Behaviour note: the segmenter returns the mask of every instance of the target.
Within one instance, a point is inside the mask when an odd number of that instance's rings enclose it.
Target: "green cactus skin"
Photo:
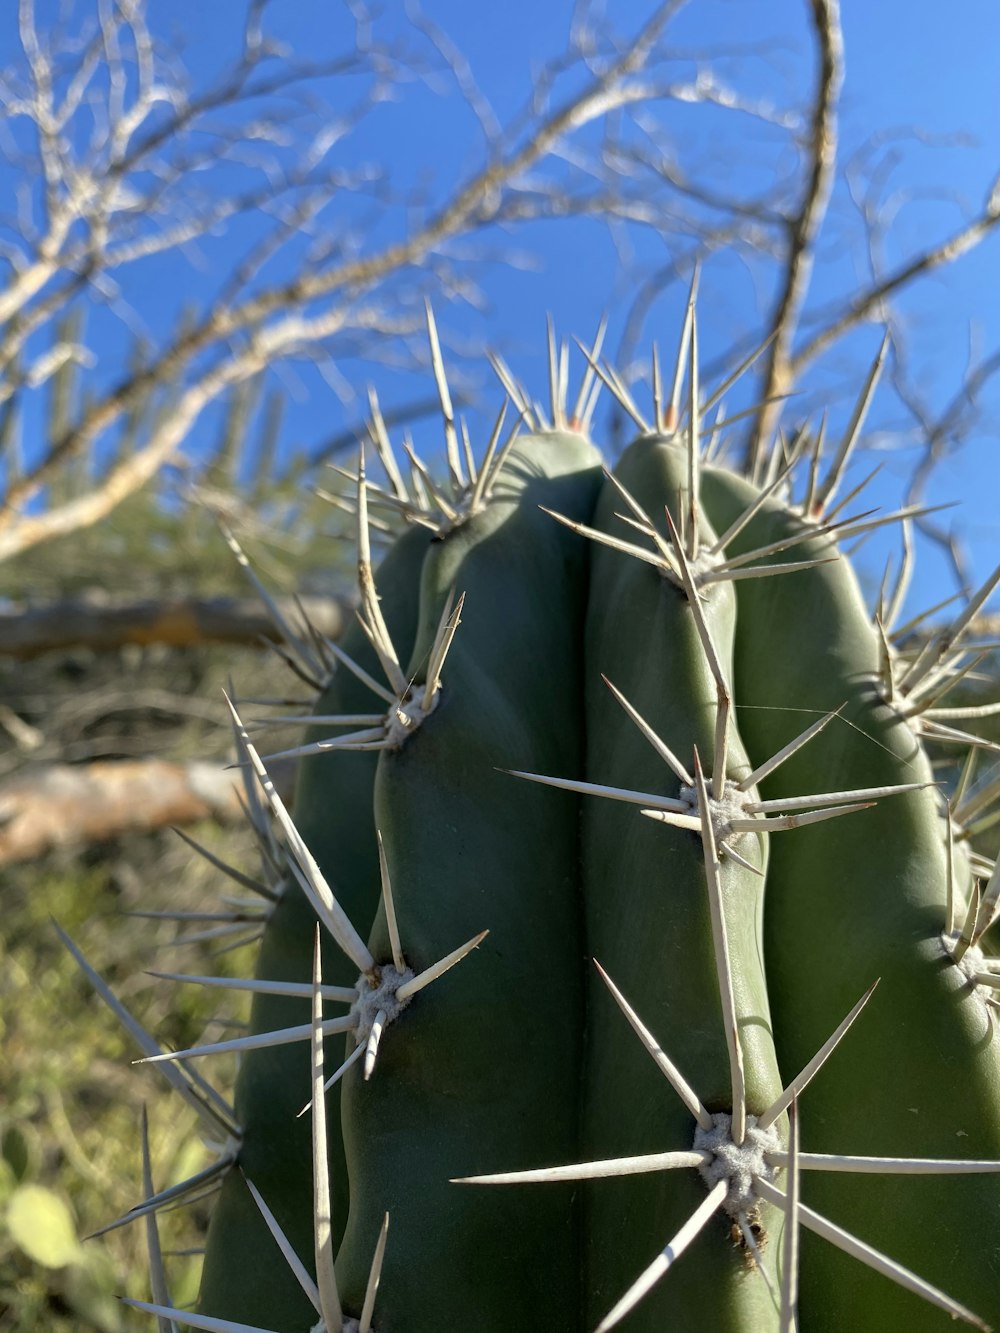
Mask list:
[[[578,1094],[583,1011],[577,844],[578,803],[565,793],[537,790],[497,769],[535,766],[580,775],[583,759],[581,654],[587,544],[539,510],[541,504],[578,519],[589,519],[600,475],[598,455],[580,436],[561,434],[519,441],[506,465],[504,484],[489,508],[430,548],[423,566],[421,624],[409,674],[420,678],[443,603],[452,589],[467,595],[438,706],[399,750],[382,752],[376,782],[374,808],[388,858],[401,941],[410,966],[419,971],[485,928],[491,932],[474,954],[419,995],[385,1032],[375,1072],[367,1084],[356,1065],[345,1078],[343,1122],[351,1176],[351,1214],[337,1268],[348,1307],[358,1308],[368,1274],[373,1238],[391,1199],[392,1237],[383,1274],[378,1333],[437,1333],[441,1328],[492,1330],[571,1327],[579,1300],[577,1221],[558,1190],[525,1204],[515,1193],[449,1185],[449,1178],[477,1171],[574,1160],[578,1153]],[[391,957],[383,913],[370,940],[376,960]]]
[[[241,1064],[235,1105],[243,1133],[239,1165],[265,1197],[299,1254],[312,1253],[312,1178],[309,1119],[298,1115],[308,1097],[309,1053],[306,1042],[248,1052]],[[379,900],[380,884],[372,800],[377,754],[363,753],[314,754],[302,760],[296,783],[294,820],[352,920],[372,920]],[[239,1172],[230,1172],[213,1213],[200,1296],[202,1312],[289,1330],[308,1329],[316,1317],[287,1267],[274,1263],[275,1244]],[[256,976],[273,980],[307,981],[311,974],[316,915],[296,882],[289,878],[272,914],[260,950]],[[420,566],[430,536],[422,529],[410,529],[389,552],[377,571],[383,612],[397,643],[411,645],[416,637]],[[382,706],[369,688],[345,667],[339,667],[315,705],[319,714],[355,713]],[[309,1000],[257,994],[252,1005],[249,1031],[259,1033],[309,1022]],[[339,1244],[348,1213],[347,1175],[340,1135],[333,1135],[330,1147],[335,1236]],[[355,985],[357,971],[329,939],[324,939],[324,978],[332,985]],[[363,669],[376,674],[379,662],[359,625],[347,628],[340,645]],[[340,1090],[336,1084],[327,1095],[331,1120],[338,1114]],[[327,737],[330,729],[316,728],[309,739]],[[329,1039],[331,1053],[341,1045]]]
[[[588,952],[603,966],[711,1111],[732,1110],[731,1087],[713,949],[701,836],[642,817],[636,805],[594,798],[585,800],[583,835]],[[695,745],[711,777],[717,694],[686,594],[655,568],[617,550],[593,548],[587,632],[588,780],[676,797],[681,782],[628,721],[600,675],[615,684],[690,772]],[[690,1114],[630,1031],[602,982],[594,977],[589,998],[585,1157],[590,1160],[690,1147],[693,1126]],[[594,1327],[705,1195],[696,1172],[673,1172],[591,1183],[586,1188],[589,1327]],[[646,1298],[627,1323],[629,1330],[776,1328],[776,1313],[763,1282],[750,1280],[745,1256],[729,1237],[732,1219],[721,1213],[682,1264]],[[727,860],[721,875],[745,1056],[749,1112],[761,1113],[780,1092],[762,964],[763,878]],[[686,487],[687,451],[677,444],[646,436],[629,446],[614,474],[666,534],[665,505],[679,522],[677,497]],[[729,672],[736,612],[732,585],[716,583],[705,598],[704,612],[723,663]],[[622,497],[606,482],[594,527],[620,536]],[[750,833],[739,839],[739,851],[763,871],[767,852],[765,838]],[[734,728],[730,727],[728,777],[743,778],[750,771]],[[781,1214],[768,1207],[762,1220],[769,1234],[768,1258],[777,1254]],[[715,537],[705,525],[701,536],[706,544]]]
[[[334,1196],[329,1243],[323,1202],[314,1206],[309,1121],[295,1119],[311,1088],[306,1043],[248,1054],[236,1089],[242,1164],[302,1260],[332,1252],[322,1275],[349,1315],[318,1325],[238,1173],[228,1175],[211,1224],[200,1308],[234,1333],[588,1333],[620,1326],[629,1333],[943,1333],[956,1313],[981,1330],[1000,1320],[1000,1043],[994,1028],[995,995],[973,981],[975,949],[956,963],[956,933],[944,934],[950,861],[962,928],[975,862],[953,846],[919,735],[883,679],[883,652],[850,567],[830,538],[773,495],[735,532],[761,492],[738,475],[698,463],[696,422],[674,436],[644,433],[602,483],[596,449],[553,407],[556,426],[498,453],[466,489],[436,333],[428,323],[444,418],[452,488],[437,538],[422,528],[402,538],[377,573],[382,612],[416,698],[451,594],[466,595],[434,705],[404,739],[387,725],[381,754],[313,757],[302,768],[295,820],[349,917],[370,941],[362,970],[324,947],[323,981],[367,989],[390,979],[394,945],[375,849],[381,833],[405,966],[418,973],[486,930],[478,948],[390,1016],[368,1079],[359,1059],[327,1100]],[[771,1157],[752,1163],[748,1205],[701,1179],[720,1162],[690,1161],[713,1118],[739,1126],[740,1110],[772,1124]],[[281,898],[265,935],[258,975],[313,983],[314,911],[294,885]],[[814,1209],[968,1306],[933,1292],[924,1301],[807,1232]],[[981,1174],[871,1175],[814,1171],[813,1153],[973,1161]],[[254,1033],[307,1021],[309,1002],[259,997],[252,1008]],[[425,482],[409,493],[385,451],[388,508],[424,522]],[[371,712],[369,689],[340,670],[320,709]],[[815,1077],[798,1078],[876,979],[875,995]],[[830,802],[759,807],[829,792],[845,807],[871,788],[894,789],[873,807],[828,820]],[[387,1211],[392,1221],[372,1321],[363,1312],[376,1238]],[[687,1153],[685,1166],[636,1174],[609,1159]],[[802,1211],[786,1207],[792,1144],[802,1153]],[[693,1216],[708,1221],[669,1271],[678,1232]],[[378,620],[369,568],[360,554],[363,614]],[[783,748],[833,709],[840,713],[789,757]],[[355,630],[343,644],[369,670],[376,656]],[[180,1324],[226,1330],[163,1306],[145,1307]],[[684,1101],[662,1072],[668,1059],[692,1088]],[[678,416],[679,388],[665,419],[654,380],[658,431]],[[719,565],[745,556],[737,576]],[[794,1119],[781,1113],[798,1089]],[[773,577],[744,577],[777,563]],[[331,1068],[344,1053],[329,1040]]]
[[[947,837],[940,796],[929,788],[887,801],[843,820],[819,824],[774,840],[767,892],[766,949],[769,988],[775,1010],[796,1014],[776,1031],[783,1073],[804,1062],[876,977],[879,988],[846,1042],[812,1084],[802,1107],[803,1133],[811,1151],[993,1160],[1000,1154],[1000,1052],[990,1011],[941,948],[947,881]],[[908,723],[881,697],[878,640],[846,559],[820,567],[741,585],[736,654],[741,729],[753,758],[774,752],[818,713],[844,705],[841,717],[764,783],[764,796],[772,798],[810,789],[837,790],[934,779],[929,764]],[[972,1307],[987,1323],[1000,1324],[1000,1190],[995,1176],[880,1177],[810,1173],[809,1203]],[[845,1328],[862,1308],[874,1329],[938,1330],[945,1325],[941,1313],[813,1238],[804,1236],[801,1279],[802,1327],[822,1333]],[[716,523],[727,525],[754,495],[749,485],[733,475],[705,471],[701,493]],[[770,502],[734,543],[732,554],[786,537],[803,522]],[[817,537],[797,549],[802,559],[833,555],[830,540]]]

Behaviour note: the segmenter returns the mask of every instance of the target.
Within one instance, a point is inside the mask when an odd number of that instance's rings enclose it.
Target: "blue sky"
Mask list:
[[[979,205],[1000,168],[1000,83],[996,80],[1000,16],[995,0],[964,0],[946,11],[926,0],[847,0],[843,12],[848,69],[841,110],[841,165],[876,132],[887,131],[878,160],[895,162],[890,181],[912,193],[895,216],[885,249],[891,265],[945,235]],[[603,312],[610,312],[610,349],[618,346],[638,275],[653,271],[674,257],[646,236],[629,235],[621,251],[603,226],[590,222],[532,224],[510,238],[519,250],[533,252],[534,267],[494,268],[483,278],[484,310],[438,302],[439,320],[454,348],[481,341],[502,347],[522,377],[540,390],[545,379],[541,351],[545,314],[552,311],[560,330],[587,338]],[[691,0],[669,30],[678,50],[722,54],[715,67],[740,89],[788,108],[800,101],[813,76],[805,0]],[[928,280],[898,304],[908,317],[913,375],[932,406],[942,406],[958,388],[966,363],[970,331],[985,355],[1000,344],[1000,236]],[[475,120],[453,95],[417,84],[402,90],[403,101],[380,108],[343,150],[347,162],[384,162],[398,190],[420,184],[436,199],[478,163],[482,142]],[[564,0],[510,0],[502,6],[426,0],[423,8],[464,53],[501,121],[522,105],[531,88],[532,69],[562,45],[573,7]],[[746,116],[672,105],[662,116],[687,168],[726,188],[752,193],[769,171],[789,162],[778,133]],[[1000,559],[998,436],[988,414],[959,455],[940,466],[933,498],[962,501],[960,524],[979,579]],[[703,360],[709,364],[761,327],[774,293],[766,274],[729,255],[716,255],[704,271],[700,309]],[[200,297],[236,244],[251,241],[252,222],[226,240],[224,250],[174,256],[136,270],[126,281],[127,298],[153,333],[165,331],[184,301]],[[245,6],[237,0],[150,0],[153,29],[183,46],[183,60],[197,80],[210,77],[233,47]],[[808,311],[835,305],[865,277],[862,232],[841,175],[820,244]],[[290,392],[285,451],[308,447],[357,418],[361,408],[346,386],[362,369],[347,363],[339,397],[327,381],[307,370],[281,381]],[[319,60],[337,49],[348,29],[345,7],[330,0],[271,0],[268,24],[299,53]],[[837,422],[846,416],[845,385],[860,381],[881,336],[869,325],[819,365],[807,383],[818,403],[828,392]],[[639,340],[673,348],[683,293],[675,283],[653,303]],[[120,367],[125,335],[115,318],[96,316],[93,328],[101,358],[96,375],[108,383]],[[890,504],[904,483],[914,454],[893,448],[871,502]],[[944,563],[928,549],[915,597],[927,601],[951,591]],[[897,444],[902,418],[889,393],[881,393],[870,420],[883,444]],[[420,391],[411,377],[385,370],[374,374],[384,401],[404,401]],[[651,8],[634,0],[616,0],[611,7],[618,31],[635,32]],[[14,2],[0,11],[0,65],[17,57]],[[15,174],[0,160],[0,211],[11,212]],[[403,32],[403,5],[385,0],[382,33]],[[188,445],[193,453],[213,439],[217,422],[209,413]],[[890,544],[882,542],[865,558],[870,570],[879,567]],[[988,393],[993,420],[1000,418],[1000,387]],[[923,142],[896,133],[914,125],[927,133]],[[39,0],[39,14],[55,11],[55,1]],[[398,218],[369,240],[389,235]],[[317,89],[335,101],[339,90]]]

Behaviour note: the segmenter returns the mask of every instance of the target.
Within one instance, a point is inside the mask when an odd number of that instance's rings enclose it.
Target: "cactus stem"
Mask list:
[[[801,1224],[847,1253],[928,1302],[943,1310],[954,1318],[961,1319],[986,1333],[990,1333],[989,1327],[975,1314],[903,1266],[800,1203],[798,1211]],[[780,1207],[784,1206],[785,1193],[769,1182],[760,1179],[754,1183],[762,1198]]]
[[[879,983],[876,979],[829,1038],[763,1114],[757,1120],[758,1128],[768,1129],[802,1093],[825,1063],[869,1001]]]
[[[719,862],[706,782],[696,746],[694,752],[694,773],[701,819],[701,831],[716,967],[729,1057],[732,1093],[732,1138],[737,1147],[743,1143],[747,1125],[745,1074],[742,1048],[740,1044],[727,931],[723,909]]]
[[[313,993],[310,983],[283,982],[264,980],[250,980],[147,970],[147,974],[163,980],[263,994],[269,994],[299,998],[307,998]],[[357,989],[350,987],[323,985],[322,990],[323,998],[327,1001],[352,1004],[357,997]]]
[[[691,1086],[663,1050],[599,962],[595,959],[594,964],[616,1002],[643,1045],[700,1127],[709,1130],[713,1123],[712,1116],[704,1106]]]
[[[720,1180],[662,1251],[646,1269],[602,1321],[594,1333],[607,1333],[631,1312],[694,1240],[724,1203],[729,1188],[726,1180]]]

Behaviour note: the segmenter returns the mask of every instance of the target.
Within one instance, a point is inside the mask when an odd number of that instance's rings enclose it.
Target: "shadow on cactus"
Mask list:
[[[363,457],[344,497],[358,524],[358,623],[337,643],[283,624],[289,662],[319,698],[308,714],[294,810],[287,811],[267,776],[266,723],[230,704],[265,876],[228,872],[269,906],[255,981],[171,975],[176,983],[241,987],[254,995],[248,1035],[173,1053],[131,1024],[145,1054],[200,1111],[218,1162],[185,1185],[148,1195],[124,1220],[144,1218],[150,1238],[153,1301],[138,1304],[167,1332],[180,1326],[231,1333],[662,1330],[936,1330],[959,1318],[981,1329],[1000,1322],[1000,967],[987,938],[1000,906],[1000,872],[970,849],[969,835],[999,792],[966,776],[949,801],[934,783],[925,740],[971,746],[944,697],[975,658],[974,617],[1000,580],[1000,569],[945,630],[900,623],[909,559],[869,613],[841,545],[889,522],[908,526],[918,511],[859,513],[841,485],[878,378],[883,346],[842,441],[779,441],[750,476],[727,464],[727,425],[707,417],[752,357],[711,394],[700,389],[693,292],[670,386],[653,363],[651,421],[594,344],[574,407],[567,406],[568,354],[550,338],[550,410],[542,410],[497,360],[515,426],[501,414],[480,461],[453,412],[432,317],[430,352],[444,417],[447,475],[437,478],[408,445],[399,461],[373,398],[369,441],[385,479],[368,480]],[[198,1311],[173,1308],[156,1241],[156,1210],[216,1188]],[[587,436],[596,398],[606,386],[640,431],[611,473]],[[242,1053],[234,1106],[196,1072],[203,1056]],[[369,532],[403,531],[374,572]]]

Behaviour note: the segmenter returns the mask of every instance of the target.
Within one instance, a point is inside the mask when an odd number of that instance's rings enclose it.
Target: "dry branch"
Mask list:
[[[112,652],[126,645],[162,645],[188,647],[209,644],[251,645],[263,639],[276,640],[278,636],[272,621],[259,602],[251,598],[176,598],[165,600],[110,601],[97,595],[37,606],[27,605],[0,612],[0,655],[25,660],[50,652],[84,649],[96,652]],[[335,598],[305,597],[294,601],[278,601],[286,618],[296,624],[303,612],[319,633],[332,638],[339,636],[349,609],[346,602]]]
[[[182,764],[156,760],[98,762],[80,766],[55,764],[29,769],[0,785],[0,866],[32,860],[50,851],[74,849],[137,832],[148,833],[172,826],[183,826],[209,819],[222,823],[239,823],[246,817],[238,799],[244,787],[238,770],[204,762]],[[278,787],[287,798],[295,776],[292,766],[278,762],[270,771]]]

